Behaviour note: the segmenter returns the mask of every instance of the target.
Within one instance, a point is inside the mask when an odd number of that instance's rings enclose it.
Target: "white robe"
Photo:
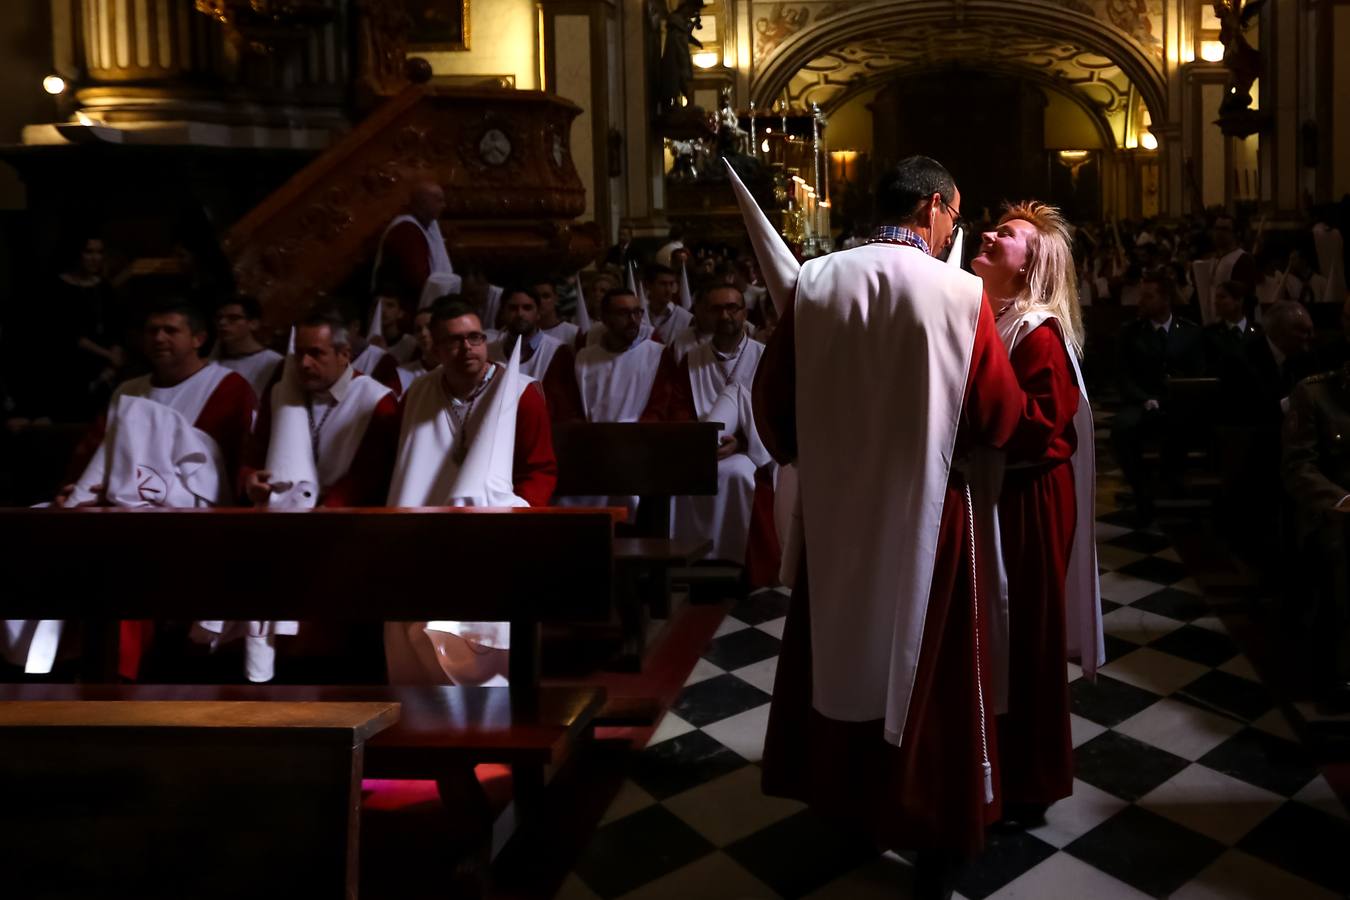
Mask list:
[[[718,421],[724,424],[724,434],[738,434],[746,442],[736,453],[718,461],[718,492],[712,496],[676,496],[672,504],[672,534],[678,540],[713,540],[711,558],[743,564],[755,493],[755,472],[771,460],[759,439],[749,401],[749,394],[756,368],[764,351],[763,345],[745,337],[732,364],[719,360],[712,343],[703,344],[688,355],[689,376],[696,412],[700,421]]]
[[[585,344],[587,348],[600,345],[607,331],[607,326],[602,322],[595,322],[587,332]],[[644,317],[639,326],[638,341],[645,341],[651,338],[653,334],[652,326]]]
[[[399,366],[397,373],[400,383],[400,395],[406,393],[414,382],[429,372],[421,358]]]
[[[559,348],[563,346],[563,342],[540,331],[538,345],[529,360],[521,362],[519,368],[521,373],[537,381],[542,382]],[[504,336],[489,345],[489,359],[495,363],[505,364],[508,359],[505,351],[506,337]]]
[[[648,318],[652,327],[651,338],[667,345],[671,344],[675,336],[693,323],[693,316],[691,312],[671,302],[667,307],[665,313],[656,322],[649,309]]]
[[[474,437],[462,466],[454,458],[457,434],[455,419],[448,412],[452,400],[441,376],[417,380],[405,398],[399,450],[388,502],[390,507],[523,507],[529,504],[513,491],[514,436],[519,398],[534,380],[519,373],[517,352],[505,369],[494,368],[489,386],[480,394],[464,425]],[[389,622],[385,624],[385,648],[391,684],[451,681],[458,684],[500,684],[506,680],[509,622]]]
[[[430,305],[438,298],[446,294],[459,292],[462,282],[459,276],[455,275],[444,239],[437,222],[432,222],[430,226],[424,226],[411,214],[402,214],[392,220],[381,235],[372,272],[371,293],[378,289],[377,279],[383,259],[384,243],[390,231],[401,223],[410,222],[417,226],[427,241],[429,273],[427,280],[420,288],[419,309]]]
[[[267,388],[271,383],[277,368],[283,362],[283,356],[270,348],[264,348],[254,353],[238,357],[218,357],[216,361],[222,366],[238,373],[248,381],[253,389],[256,397],[262,398]]]
[[[352,367],[364,374],[372,374],[383,359],[390,352],[384,348],[374,344],[368,344],[351,362]]]
[[[640,338],[624,351],[614,352],[600,344],[589,346],[576,355],[576,373],[586,419],[591,422],[637,422],[648,404],[664,348],[661,343]]]
[[[947,486],[982,299],[981,281],[914,248],[872,244],[807,261],[801,268],[795,292],[797,395],[799,450],[797,469],[810,586],[814,709],[842,722],[884,719],[884,739],[898,746],[903,739],[921,648]]]
[[[557,325],[548,329],[541,329],[544,334],[554,338],[566,344],[573,345],[575,344],[579,329],[577,325],[570,322],[562,321]]]
[[[229,369],[210,363],[174,387],[154,388],[147,374],[120,384],[110,401],[105,438],[78,479],[67,504],[73,506],[99,500],[92,487],[103,484],[108,502],[123,507],[194,507],[228,503],[230,495],[220,449],[212,438],[193,425],[221,381],[231,374]],[[28,674],[50,673],[64,626],[61,620],[5,620],[2,636],[4,656],[14,665],[22,665]]]
[[[711,333],[700,333],[692,324],[676,334],[670,345],[674,359],[677,364],[683,360],[685,356],[695,348],[710,342],[712,337]]]

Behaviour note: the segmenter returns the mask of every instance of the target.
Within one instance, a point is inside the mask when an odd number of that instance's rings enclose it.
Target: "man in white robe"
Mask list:
[[[238,373],[247,380],[258,398],[262,398],[265,391],[273,381],[283,357],[275,351],[264,346],[257,338],[261,323],[261,309],[257,299],[247,295],[238,295],[228,298],[219,304],[214,313],[217,335],[214,357],[222,366]]]
[[[413,335],[417,343],[417,349],[412,359],[398,367],[399,388],[397,392],[400,396],[407,391],[413,382],[435,368],[436,364],[432,355],[432,347],[430,325],[432,314],[431,308],[417,310],[413,320]]]
[[[386,286],[377,292],[375,298],[376,307],[373,314],[380,317],[379,338],[372,337],[371,342],[383,346],[399,366],[413,359],[417,349],[416,337],[405,330],[409,310],[404,305],[392,286]]]
[[[188,476],[179,464],[175,473],[156,463],[136,464],[136,459],[164,458],[166,449],[179,442],[181,428],[159,429],[174,422],[187,423],[207,450],[212,464],[223,476],[215,495],[202,497],[200,490],[186,492],[201,500],[192,506],[231,503],[238,468],[254,418],[257,403],[250,385],[241,375],[199,356],[207,337],[206,320],[196,308],[186,302],[169,302],[156,307],[146,318],[142,337],[152,373],[125,381],[114,393],[108,415],[97,421],[75,454],[76,465],[85,464],[79,479],[63,488],[54,501],[54,506],[162,506],[185,494],[172,484]],[[36,629],[21,621],[5,622],[6,656],[32,673],[50,672],[60,634],[60,622],[45,622]],[[130,621],[121,623],[118,672],[128,679],[137,678],[143,654],[154,631],[152,622]],[[137,398],[167,407],[177,415],[171,419],[144,416],[122,428],[116,412],[126,398]],[[202,482],[201,473],[195,474],[194,483]]]
[[[538,330],[570,346],[575,346],[579,326],[561,319],[557,307],[559,296],[557,283],[552,279],[541,279],[528,286],[537,300],[538,308]],[[579,291],[581,285],[577,282],[578,293],[577,302],[584,303],[584,299]],[[503,304],[508,300],[504,295]]]
[[[432,331],[438,370],[414,383],[404,398],[398,454],[387,505],[395,507],[479,506],[510,507],[547,505],[557,480],[546,404],[534,380],[520,374],[517,354],[505,368],[488,362],[487,339],[475,310],[461,302],[442,302],[433,307]],[[428,623],[390,622],[385,625],[386,658],[391,683],[502,684],[508,675],[509,628],[505,622],[450,622]]]
[[[394,218],[389,224],[381,237],[372,274],[371,290],[385,283],[396,285],[398,295],[418,299],[418,308],[445,294],[459,292],[460,278],[455,274],[438,221],[445,209],[444,189],[436,182],[426,181],[412,185],[406,212]]]
[[[647,318],[652,327],[652,339],[667,345],[671,344],[676,335],[693,322],[693,314],[676,303],[679,292],[679,281],[675,272],[666,266],[652,265],[646,269],[644,281],[648,301]]]
[[[601,300],[601,313],[605,329],[600,340],[577,354],[576,371],[586,422],[637,422],[647,406],[662,360],[665,349],[660,343],[640,337],[643,311],[636,296],[628,290],[615,288]]]
[[[552,421],[573,421],[581,419],[581,406],[575,372],[575,353],[571,345],[544,333],[538,326],[542,306],[538,301],[537,288],[507,288],[503,295],[504,330],[502,336],[489,344],[488,355],[493,363],[505,365],[516,345],[520,342],[520,371],[540,384],[549,408]]]
[[[672,503],[672,535],[678,539],[713,540],[711,558],[744,564],[756,488],[756,471],[772,461],[758,437],[747,399],[764,346],[744,334],[746,311],[741,293],[732,285],[720,284],[703,291],[699,301],[707,307],[716,324],[712,340],[695,348],[678,367],[672,390],[654,398],[643,418],[656,421],[721,421],[726,428],[718,452],[718,490],[715,496],[679,496]],[[722,418],[713,419],[714,408]]]

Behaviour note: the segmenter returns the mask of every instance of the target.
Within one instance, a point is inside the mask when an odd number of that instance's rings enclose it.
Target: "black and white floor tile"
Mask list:
[[[993,834],[988,851],[965,872],[957,893],[968,900],[1065,900],[1164,897],[1186,900],[1226,898],[1333,898],[1350,896],[1350,868],[1342,862],[1350,843],[1350,815],[1304,752],[1251,663],[1238,650],[1162,532],[1132,530],[1125,514],[1110,512],[1097,521],[1108,661],[1092,684],[1070,663],[1073,738],[1077,756],[1075,792],[1050,808],[1046,824],[1026,832]],[[763,591],[734,606],[692,672],[683,691],[634,765],[585,854],[557,896],[566,900],[625,898],[892,898],[906,895],[912,874],[908,861],[895,854],[877,855],[865,841],[842,833],[799,804],[761,795],[759,767],[787,597]]]

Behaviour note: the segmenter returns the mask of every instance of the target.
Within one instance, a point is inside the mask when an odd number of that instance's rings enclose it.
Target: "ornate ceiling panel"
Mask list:
[[[969,23],[960,31],[949,26],[919,25],[906,28],[903,33],[878,36],[845,44],[808,62],[790,79],[786,97],[795,108],[815,103],[828,110],[832,104],[870,83],[911,72],[925,72],[960,66],[997,71],[1021,71],[1038,77],[1081,97],[1109,123],[1117,142],[1122,142],[1131,89],[1130,80],[1112,60],[1053,39],[1026,34],[1025,29],[1013,26]]]

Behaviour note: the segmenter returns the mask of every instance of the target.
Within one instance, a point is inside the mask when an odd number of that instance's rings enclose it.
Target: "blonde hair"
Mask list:
[[[1056,316],[1065,330],[1067,339],[1079,358],[1083,355],[1084,333],[1078,295],[1078,287],[1068,224],[1058,207],[1032,200],[1008,206],[998,222],[1000,226],[1013,219],[1024,220],[1034,227],[1034,238],[1028,241],[1028,257],[1026,271],[1026,287],[1012,301],[1011,308],[1020,313],[1041,309]]]

